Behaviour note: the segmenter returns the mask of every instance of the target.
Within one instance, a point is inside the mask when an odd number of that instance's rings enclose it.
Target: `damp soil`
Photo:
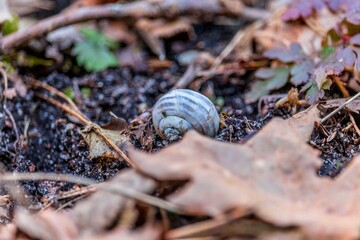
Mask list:
[[[88,147],[80,134],[82,126],[58,108],[51,104],[38,98],[33,90],[29,90],[25,97],[17,97],[8,100],[7,107],[14,117],[16,127],[0,106],[0,156],[1,162],[6,171],[15,172],[43,172],[66,173],[90,178],[99,181],[103,181],[110,178],[127,166],[121,161],[105,161],[88,159]],[[99,73],[71,76],[56,72],[38,79],[64,92],[70,89],[74,92],[74,98],[81,111],[93,121],[101,125],[110,121],[111,113],[126,120],[129,124],[143,116],[142,120],[149,121],[147,130],[154,134],[154,141],[145,144],[136,137],[132,137],[133,145],[140,149],[150,151],[157,151],[171,143],[157,137],[150,122],[150,110],[158,98],[169,90],[178,78],[184,72],[184,68],[176,63],[176,49],[179,49],[179,43],[174,40],[173,45],[167,41],[167,46],[169,54],[168,58],[175,61],[172,67],[155,71],[148,71],[137,72],[130,68],[125,67],[107,70]],[[203,84],[199,91],[213,99],[222,117],[221,127],[215,140],[237,143],[241,144],[249,139],[267,123],[273,116],[287,118],[291,116],[291,109],[273,109],[274,102],[266,102],[264,107],[259,111],[257,104],[246,105],[243,96],[248,89],[251,76],[243,76],[235,73],[224,79],[217,75]],[[320,175],[335,176],[350,160],[354,154],[360,151],[356,143],[356,136],[354,132],[342,132],[343,126],[347,121],[342,121],[340,125],[328,126],[325,134],[323,130],[315,129],[310,144],[322,150],[321,156],[324,160],[324,165],[319,171]],[[235,33],[237,28],[220,26],[202,25],[195,28],[198,38],[191,42],[180,42],[181,51],[200,48],[217,56]],[[20,184],[30,203],[35,206],[40,206],[43,201],[52,197],[60,191],[68,191],[74,186],[68,183],[45,181],[25,181]],[[328,135],[334,131],[338,132],[329,142]]]

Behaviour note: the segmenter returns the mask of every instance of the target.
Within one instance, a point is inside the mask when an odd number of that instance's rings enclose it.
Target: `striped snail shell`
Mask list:
[[[215,137],[216,134],[219,127],[219,123],[220,119],[215,107],[209,99],[200,93],[191,90],[183,89],[177,89],[169,92],[160,98],[155,105],[152,112],[153,124],[156,131],[163,139],[167,139],[172,141],[177,139],[187,131],[187,130],[194,129],[198,132],[211,137]]]

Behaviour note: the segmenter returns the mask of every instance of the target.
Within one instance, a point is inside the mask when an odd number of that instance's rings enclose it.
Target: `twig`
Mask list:
[[[360,138],[360,130],[356,123],[356,122],[353,116],[351,115],[353,114],[349,114],[350,119],[354,127],[354,128]]]
[[[320,122],[322,125],[325,122],[334,115],[345,107],[345,106],[353,101],[360,96],[360,92],[358,92],[358,93],[349,99],[344,103],[339,106],[339,107],[323,118]]]
[[[171,230],[166,233],[166,239],[183,239],[190,238],[195,235],[201,233],[215,229],[239,218],[244,216],[246,213],[240,210],[235,209],[231,212],[225,216],[196,223],[181,227]]]
[[[55,99],[40,93],[35,93],[35,96],[48,102],[54,105],[64,111],[74,116],[80,120],[84,125],[89,125],[93,122],[90,121],[81,114],[80,114],[76,111],[75,111],[68,106],[62,103]]]
[[[79,8],[71,11],[64,11],[61,13],[52,17],[45,19],[30,27],[12,34],[4,37],[0,42],[0,51],[5,51],[22,45],[29,42],[31,40],[43,36],[56,29],[76,23],[92,20],[108,18],[114,18],[127,19],[131,18],[135,19],[140,18],[155,18],[159,17],[168,18],[173,18],[182,15],[187,15],[196,16],[200,18],[204,16],[208,17],[210,15],[214,16],[218,15],[237,16],[244,14],[245,10],[250,13],[246,15],[253,18],[259,17],[263,18],[265,14],[257,14],[262,11],[260,9],[250,12],[250,8],[242,8],[239,12],[235,12],[222,4],[221,1],[205,1],[183,0],[170,0],[152,1],[145,0],[141,1],[137,1],[124,4],[114,3],[116,4],[107,4],[95,6]]]
[[[84,195],[77,196],[76,198],[72,199],[64,204],[60,206],[56,209],[56,213],[57,212],[71,205],[71,204],[76,202],[86,197],[87,195],[88,197],[88,194],[84,194]]]
[[[180,214],[184,214],[184,211],[178,206],[174,204],[158,198],[137,191],[131,188],[127,188],[118,184],[115,188],[108,183],[99,183],[93,180],[87,178],[71,175],[66,174],[46,173],[42,173],[18,173],[14,174],[4,173],[0,174],[0,182],[19,181],[24,181],[28,180],[33,181],[58,181],[75,183],[85,185],[94,185],[96,189],[101,189],[106,191],[115,193],[144,203],[164,209],[168,210],[168,211]]]
[[[16,136],[16,140],[15,143],[17,142],[19,138],[19,134],[17,126],[14,118],[11,112],[8,110],[7,105],[7,97],[6,93],[8,89],[8,80],[6,71],[4,69],[0,63],[0,74],[1,74],[4,81],[4,94],[3,108],[5,112],[8,116],[9,117],[11,122],[12,122],[13,128]]]
[[[246,30],[242,30],[238,31],[234,37],[232,39],[227,45],[221,53],[216,58],[213,63],[211,67],[211,69],[214,69],[219,66],[222,62],[234,49],[240,42],[244,40],[245,36],[249,35],[249,33],[253,33],[256,30],[260,28],[264,25],[265,21],[263,20],[258,20],[250,25]]]
[[[33,87],[39,87],[45,89],[54,94],[58,96],[64,100],[75,110],[80,113],[80,111],[74,102],[66,95],[64,93],[49,85],[40,81],[33,79],[32,80],[31,78],[30,83]],[[85,115],[84,117],[87,119],[87,118]]]
[[[335,82],[339,89],[342,93],[344,98],[349,98],[350,96],[349,92],[348,92],[343,83],[338,76],[332,76],[332,80]]]

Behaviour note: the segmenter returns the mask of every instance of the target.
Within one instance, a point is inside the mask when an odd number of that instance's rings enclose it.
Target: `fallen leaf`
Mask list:
[[[8,223],[10,224],[2,225],[0,227],[0,240],[11,240],[16,239],[16,231],[17,229],[15,224],[13,223]]]
[[[29,236],[33,239],[45,240],[52,239],[58,239],[69,240],[74,239],[78,234],[78,230],[75,226],[73,222],[69,217],[62,213],[58,213],[53,211],[49,209],[40,213],[33,215],[26,211],[18,209],[15,216],[15,223],[18,229],[22,232]]]
[[[163,44],[162,38],[169,38],[183,32],[188,33],[189,39],[193,39],[195,36],[189,19],[181,18],[177,19],[173,21],[169,21],[164,19],[149,20],[151,19],[140,18],[136,23],[135,26],[143,38],[145,42],[153,52],[159,56],[160,60],[163,60],[165,57],[165,52]]]
[[[86,128],[82,131],[82,135],[89,146],[89,155],[90,159],[101,158],[111,160],[118,159],[119,157],[117,153],[109,147],[102,137],[100,136],[91,128]],[[129,136],[124,133],[127,129],[127,122],[123,119],[118,119],[112,118],[109,124],[104,126],[100,128],[104,135],[114,142],[121,150],[125,149],[131,145],[129,140]]]
[[[174,36],[180,33],[184,32],[188,34],[190,39],[192,38],[193,31],[190,20],[189,19],[183,18],[179,18],[173,21],[169,21],[164,19],[148,20],[150,19],[141,19],[137,21],[136,26],[137,28],[147,32],[147,33],[159,38],[169,38]]]
[[[325,33],[338,25],[337,24],[342,21],[341,14],[335,14],[325,7],[315,15],[317,16],[312,16],[310,20],[313,26],[312,28],[300,22],[285,22],[281,15],[287,10],[284,11],[284,4],[275,4],[279,2],[287,2],[285,1],[271,1],[270,7],[275,13],[272,18],[268,20],[262,28],[254,32],[254,38],[260,49],[267,50],[273,48],[282,48],[290,46],[290,44],[295,42],[300,44],[303,50],[306,55],[311,55],[318,52],[322,49],[322,42],[323,38],[322,33]],[[302,5],[304,7],[312,3],[309,2]],[[292,2],[297,3],[297,0]]]
[[[294,62],[303,60],[307,57],[306,56],[302,49],[301,45],[297,43],[291,43],[289,47],[290,48],[273,48],[268,50],[264,52],[264,56],[271,59],[277,59],[285,63]]]
[[[128,45],[130,44],[134,44],[137,40],[137,38],[133,32],[129,31],[129,27],[123,22],[119,21],[109,21],[111,20],[102,22],[101,28],[105,36],[106,36],[110,39],[120,42],[122,42]]]
[[[356,203],[360,196],[359,184],[360,168],[360,157],[355,159],[345,172],[336,179],[320,178],[316,174],[321,162],[318,151],[310,147],[306,142],[311,134],[314,122],[319,120],[317,108],[313,107],[288,120],[273,119],[256,135],[244,145],[231,144],[218,142],[202,136],[194,132],[189,132],[180,143],[175,144],[155,154],[147,154],[132,150],[129,155],[137,164],[140,171],[159,180],[165,181],[188,180],[188,184],[168,197],[171,202],[178,204],[191,214],[202,215],[218,216],[234,208],[242,212],[243,216],[252,215],[259,219],[285,229],[295,226],[305,239],[355,239],[359,237],[359,231],[360,221],[358,217],[360,213],[360,206]]]
[[[159,227],[153,226],[146,226],[146,227],[133,230],[125,229],[124,227],[116,229],[105,234],[97,235],[92,238],[84,238],[84,240],[96,240],[100,239],[105,240],[117,240],[121,239],[132,240],[157,240],[161,239],[161,230]]]
[[[74,208],[69,211],[69,214],[73,220],[78,230],[82,236],[91,236],[95,234],[100,234],[114,224],[118,219],[121,212],[124,208],[129,199],[118,194],[100,189],[88,198],[78,203]],[[149,178],[143,176],[137,173],[133,170],[127,170],[123,171],[108,182],[103,183],[115,189],[119,187],[124,187],[132,189],[139,192],[148,193],[152,192],[155,187],[155,182]]]
[[[12,217],[12,207],[13,203],[9,195],[4,195],[0,196],[0,223],[3,224],[7,224],[11,221]]]

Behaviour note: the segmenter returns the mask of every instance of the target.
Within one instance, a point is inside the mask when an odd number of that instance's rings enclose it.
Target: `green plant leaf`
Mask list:
[[[271,78],[262,81],[258,81],[253,84],[249,92],[245,94],[245,99],[246,103],[251,103],[256,101],[263,96],[264,96],[268,94],[273,90],[278,89],[284,86],[285,86],[288,81],[290,72],[289,68],[276,68],[278,69],[273,69],[273,74],[265,74],[260,76],[271,76]]]
[[[84,87],[80,89],[80,91],[85,98],[89,98],[91,93],[91,89],[87,87]]]
[[[3,22],[2,29],[2,34],[4,35],[8,35],[12,33],[17,31],[19,28],[19,18],[17,16],[13,15],[11,20],[6,20]]]
[[[75,99],[75,93],[72,87],[66,87],[63,91],[65,95],[69,97],[70,99],[74,101]]]
[[[252,103],[257,101],[258,100],[263,96],[267,95],[267,94],[271,91],[267,89],[267,81],[258,81],[254,83],[251,87],[250,91],[245,94],[245,100],[246,104]]]
[[[75,44],[73,51],[73,53],[76,57],[78,65],[83,66],[87,71],[92,72],[100,71],[112,67],[117,66],[119,62],[116,56],[111,50],[117,47],[117,43],[114,41],[107,38],[100,32],[94,29],[85,28],[80,32],[83,34],[84,40]]]
[[[333,47],[329,46],[324,46],[319,53],[319,57],[323,60],[325,60],[330,56],[335,53],[335,49]]]

